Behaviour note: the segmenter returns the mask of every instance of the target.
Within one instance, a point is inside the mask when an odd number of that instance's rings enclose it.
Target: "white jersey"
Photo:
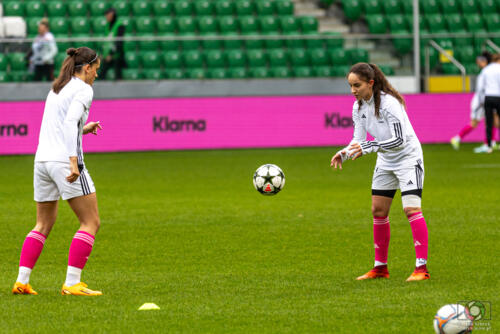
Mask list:
[[[351,143],[359,143],[362,149],[364,155],[373,152],[378,152],[376,167],[386,170],[394,170],[408,167],[423,164],[423,155],[420,143],[413,129],[403,105],[395,98],[388,94],[382,93],[379,111],[380,117],[375,117],[375,105],[373,96],[369,101],[364,101],[358,111],[358,101],[354,103],[352,116],[354,124],[354,134]],[[374,141],[367,141],[367,132],[374,137]]]
[[[54,64],[54,58],[56,55],[58,50],[53,33],[47,32],[43,35],[37,35],[32,45],[32,49],[33,53],[31,60],[34,65]]]
[[[484,105],[484,100],[486,96],[491,96],[500,97],[500,63],[491,63],[483,68],[479,76],[476,90],[479,96],[480,103]]]
[[[84,166],[83,158],[82,143],[83,128],[88,118],[89,110],[93,96],[93,88],[79,78],[73,77],[61,90],[58,94],[50,91],[46,100],[44,112],[39,138],[39,142],[35,158],[36,162],[56,161],[69,163],[69,157],[78,156],[78,166]]]

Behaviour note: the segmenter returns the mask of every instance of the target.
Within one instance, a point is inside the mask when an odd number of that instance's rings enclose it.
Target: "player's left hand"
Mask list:
[[[84,134],[93,133],[91,134],[97,135],[97,131],[98,129],[102,130],[102,128],[99,121],[95,122],[90,122],[85,125],[83,131]]]
[[[362,156],[363,153],[360,144],[356,143],[352,143],[348,148],[348,151],[350,156],[352,160],[354,160]]]

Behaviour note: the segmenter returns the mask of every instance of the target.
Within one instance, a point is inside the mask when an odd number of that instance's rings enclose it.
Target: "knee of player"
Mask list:
[[[404,207],[403,209],[407,217],[414,214],[422,211],[421,208],[422,207]]]
[[[373,204],[371,209],[372,213],[373,216],[378,217],[383,217],[387,216],[387,213],[385,208],[384,207]]]

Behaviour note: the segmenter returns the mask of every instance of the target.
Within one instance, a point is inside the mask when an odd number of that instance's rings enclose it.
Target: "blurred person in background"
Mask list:
[[[119,80],[122,78],[122,68],[125,67],[123,41],[110,41],[105,43],[103,47],[101,72],[100,75],[104,80],[109,69],[114,69],[115,73],[115,78]],[[107,34],[108,38],[123,37],[125,32],[125,27],[122,21],[117,16],[115,8],[110,8],[105,13],[105,17],[109,24]]]
[[[478,85],[481,79],[482,71],[492,60],[492,56],[490,52],[484,51],[476,58],[476,62],[477,66],[481,69],[481,71],[477,78],[476,83],[476,90],[470,105],[471,112],[470,115],[470,123],[466,125],[462,128],[458,134],[451,138],[450,142],[452,146],[455,150],[458,150],[460,145],[461,140],[476,128],[481,121],[485,116],[484,106],[479,100],[479,96],[478,92],[480,87]],[[483,153],[488,149],[486,136],[484,144],[474,149],[474,153]],[[495,140],[496,136],[496,132],[493,128],[492,136],[493,146],[496,146]],[[498,117],[495,117],[495,123],[498,124]]]
[[[487,148],[481,153],[492,153],[493,149],[492,134],[494,123],[494,117],[495,111],[498,117],[500,117],[500,54],[496,54],[492,56],[492,62],[482,70],[483,74],[478,82],[479,90],[479,100],[484,104],[486,125]]]
[[[31,50],[29,56],[30,69],[34,70],[34,81],[40,81],[44,80],[50,81],[54,81],[54,59],[58,51],[55,39],[49,28],[49,21],[45,18],[39,22],[38,29],[38,34],[33,41]]]

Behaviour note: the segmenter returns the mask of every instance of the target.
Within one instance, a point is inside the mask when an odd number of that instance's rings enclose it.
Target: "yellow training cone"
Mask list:
[[[137,310],[160,310],[160,307],[153,303],[145,303]]]

